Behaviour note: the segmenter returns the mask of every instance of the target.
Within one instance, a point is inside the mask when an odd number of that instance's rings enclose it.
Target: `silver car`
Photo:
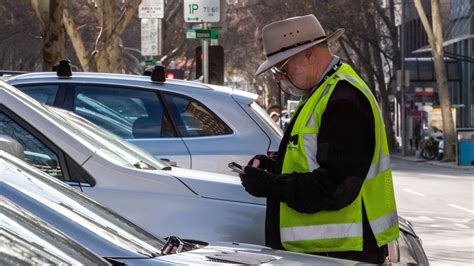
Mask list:
[[[218,241],[236,241],[255,244],[263,244],[264,240],[263,228],[265,213],[264,200],[252,196],[245,192],[237,176],[233,176],[192,170],[170,166],[144,151],[74,113],[40,104],[32,98],[11,86],[0,81],[0,134],[13,138],[24,151],[24,156],[26,161],[54,177],[67,183],[155,234],[163,235],[178,234],[184,237]]]
[[[298,264],[319,265],[356,265],[357,262],[275,250],[260,246],[237,243],[208,243],[197,240],[183,240],[176,236],[170,236],[165,239],[160,239],[145,231],[119,215],[103,207],[83,194],[77,192],[70,187],[7,153],[0,151],[0,191],[1,195],[21,208],[32,215],[28,215],[31,221],[25,220],[31,226],[48,224],[63,233],[57,235],[66,236],[107,260],[113,264],[152,265],[174,265],[179,264],[196,265],[209,264],[213,265],[232,264],[242,264],[253,265],[266,263],[288,265]],[[6,217],[0,216],[0,221],[7,221],[7,227],[11,228],[8,221],[13,220],[11,210]],[[73,264],[98,265],[98,261],[88,262],[84,259]],[[58,243],[49,244],[42,242],[43,246],[58,245]],[[160,220],[155,226],[160,227]],[[49,232],[53,231],[43,226]],[[89,251],[86,255],[92,256]],[[106,264],[103,260],[99,263]],[[42,231],[41,236],[46,234]]]
[[[257,95],[243,91],[225,87],[180,80],[168,80],[164,82],[153,82],[149,76],[97,73],[73,73],[71,77],[66,78],[58,76],[55,72],[18,75],[7,80],[8,83],[15,86],[42,103],[72,111],[140,147],[161,159],[168,161],[173,165],[191,169],[229,174],[228,163],[234,161],[240,164],[245,164],[256,154],[265,154],[277,151],[283,133],[263,109],[255,101]]]

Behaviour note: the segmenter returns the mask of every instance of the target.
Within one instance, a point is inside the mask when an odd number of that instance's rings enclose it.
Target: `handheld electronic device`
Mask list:
[[[240,174],[245,174],[244,170],[243,170],[242,166],[234,162],[232,162],[228,164],[228,167],[232,169],[232,171],[237,172]]]

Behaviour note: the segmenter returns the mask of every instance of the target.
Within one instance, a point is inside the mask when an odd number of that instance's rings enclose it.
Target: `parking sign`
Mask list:
[[[220,0],[184,0],[184,16],[185,22],[191,23],[214,22],[220,22]]]
[[[164,0],[142,0],[141,4],[139,6],[139,18],[163,18],[164,16]]]

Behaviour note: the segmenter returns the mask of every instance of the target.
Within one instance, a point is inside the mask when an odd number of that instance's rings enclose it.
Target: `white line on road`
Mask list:
[[[459,209],[460,210],[461,210],[474,214],[474,211],[460,206],[453,204],[448,204],[448,206]]]
[[[438,224],[430,224],[431,227],[442,227],[442,225]]]
[[[429,222],[434,221],[435,221],[435,220],[426,216],[420,216],[420,218],[424,220]]]
[[[405,191],[419,196],[426,196],[426,195],[409,189],[404,188],[406,189],[402,189]]]
[[[463,224],[456,223],[453,225],[460,227],[461,228],[468,229],[471,228]]]

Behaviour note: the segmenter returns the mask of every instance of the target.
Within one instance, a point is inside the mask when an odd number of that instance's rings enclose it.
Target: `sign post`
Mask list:
[[[209,84],[209,39],[204,39],[202,40],[203,54],[203,82],[207,84],[208,82]],[[207,22],[205,22],[203,23],[203,27],[206,31],[208,27]]]
[[[185,22],[190,23],[203,23],[203,30],[208,32],[208,22],[220,22],[220,0],[184,0],[184,16]],[[209,83],[209,38],[195,38],[198,39],[202,39],[203,65],[203,83]],[[195,32],[195,37],[202,34],[202,33]],[[188,32],[187,35],[188,38]]]

